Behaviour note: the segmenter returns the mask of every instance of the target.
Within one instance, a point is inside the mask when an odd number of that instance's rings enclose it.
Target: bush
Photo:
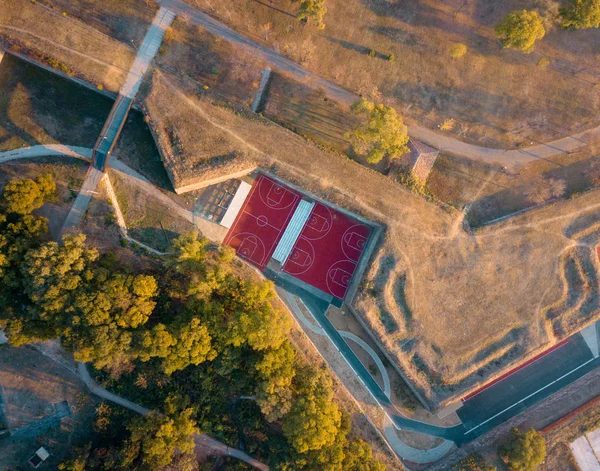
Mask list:
[[[452,467],[452,471],[496,471],[496,467],[491,466],[486,463],[484,459],[480,455],[476,453],[472,453],[463,459]]]
[[[451,58],[456,59],[463,57],[467,52],[467,46],[461,43],[457,43],[450,47],[449,54]]]
[[[550,60],[546,57],[542,57],[538,60],[537,64],[540,68],[545,69],[549,66],[550,62]]]
[[[452,131],[456,124],[456,122],[453,118],[449,118],[445,120],[439,125],[440,130],[445,131]]]
[[[395,61],[395,55],[394,53],[390,53],[388,56],[387,60],[391,62]]]
[[[173,28],[169,26],[166,30],[163,37],[163,42],[166,44],[171,44],[173,41],[175,37],[175,34]]]
[[[370,49],[368,53],[369,57],[375,57],[376,53],[375,50],[371,49]]]
[[[546,454],[546,445],[542,436],[533,428],[526,432],[523,432],[516,428],[512,428],[508,441],[500,447],[499,452],[501,457],[511,471],[534,471],[545,460]]]

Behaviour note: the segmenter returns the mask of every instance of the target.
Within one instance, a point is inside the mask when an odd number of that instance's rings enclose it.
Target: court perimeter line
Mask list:
[[[506,412],[516,406],[530,398],[564,378],[595,360],[595,358],[592,358],[587,361],[548,384],[526,397],[513,404],[497,414],[476,426],[464,433],[464,436],[471,432],[482,426]]]

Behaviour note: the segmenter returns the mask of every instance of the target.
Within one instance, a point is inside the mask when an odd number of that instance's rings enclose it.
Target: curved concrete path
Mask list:
[[[99,386],[90,375],[84,363],[78,361],[78,371],[81,379],[92,393],[104,399],[122,406],[144,416],[148,414],[150,410],[119,396],[116,395]],[[253,467],[262,471],[268,471],[269,467],[238,449],[230,447],[215,439],[205,434],[196,434],[194,438],[196,446],[207,447],[213,450],[218,454],[226,456],[231,456],[247,463]]]
[[[198,228],[203,236],[216,243],[220,243],[226,232],[224,228],[217,227],[212,223],[196,216],[190,211],[179,205],[154,186],[150,181],[114,156],[111,156],[111,168],[131,178],[129,181],[143,191],[149,193],[162,204],[168,207],[178,216],[186,220]],[[92,149],[83,147],[61,145],[57,144],[47,144],[0,152],[0,164],[15,160],[39,157],[56,156],[66,156],[76,158],[87,162],[91,162]],[[128,239],[142,246],[145,245],[127,235]],[[154,248],[149,250],[154,252]]]
[[[316,88],[322,88],[328,97],[343,104],[348,106],[357,101],[359,96],[341,86],[321,77],[306,69],[290,59],[270,49],[234,30],[207,14],[180,0],[158,0],[160,4],[166,7],[178,15],[185,15],[190,22],[205,29],[211,33],[239,46],[247,48],[266,62],[272,67],[284,72],[300,82],[308,80]],[[537,160],[543,160],[561,153],[572,153],[587,145],[586,139],[600,135],[600,126],[588,131],[551,142],[522,149],[506,150],[482,147],[464,142],[452,137],[439,134],[429,129],[417,125],[408,127],[409,135],[441,151],[461,157],[509,166],[526,163]]]
[[[402,458],[415,463],[422,464],[433,462],[442,458],[454,445],[453,441],[445,440],[439,445],[430,449],[425,450],[412,447],[404,442],[398,437],[395,427],[387,415],[385,415],[384,434],[388,443],[397,454]],[[356,335],[346,331],[339,331],[341,336],[356,343],[368,353],[376,364],[383,378],[383,389],[385,394],[389,399],[391,396],[391,388],[389,376],[381,359],[370,345]],[[286,291],[285,296],[295,315],[303,325],[313,332],[320,335],[326,335],[325,331],[319,326],[310,321],[303,313],[298,304],[296,297]]]
[[[0,164],[15,160],[47,156],[67,156],[91,162],[92,149],[83,147],[48,144],[0,152]],[[392,423],[386,415],[384,430],[386,438],[397,454],[403,458],[416,463],[426,463],[435,461],[445,455],[452,446],[453,442],[445,440],[440,446],[427,450],[423,450],[411,447],[400,440]],[[137,184],[161,196],[170,207],[177,206],[178,212],[185,212],[186,219],[194,220],[192,213],[182,208],[164,195],[158,190],[144,177],[117,159],[113,157],[112,162],[112,167],[134,178]],[[350,332],[340,331],[340,335],[347,339],[351,340],[363,348],[373,359],[382,375],[385,395],[389,398],[391,394],[391,387],[389,377],[381,360],[374,350],[360,338]],[[303,314],[294,297],[290,295],[288,300],[294,309],[295,314],[307,328],[320,335],[326,335],[322,328],[309,321]],[[125,399],[119,398],[120,404],[140,413],[148,413],[143,407],[138,410],[134,409],[135,404],[130,402]],[[137,240],[128,238],[139,244]],[[112,189],[112,185],[106,185]]]

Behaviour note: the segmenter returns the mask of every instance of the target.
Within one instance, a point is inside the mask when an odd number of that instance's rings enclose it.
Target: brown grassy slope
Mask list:
[[[135,56],[133,49],[68,16],[63,16],[38,4],[27,1],[15,0],[3,0],[0,4],[0,37],[10,44],[16,44],[15,49],[45,58],[51,58],[65,65],[72,71],[94,84],[102,84],[107,90],[117,91],[124,82],[128,70]]]
[[[252,155],[252,165],[260,165],[308,191],[386,225],[387,231],[357,304],[359,313],[392,358],[400,365],[433,403],[444,401],[496,374],[504,368],[582,326],[598,315],[596,285],[590,273],[594,266],[587,243],[597,237],[593,220],[582,218],[600,209],[599,192],[547,207],[470,235],[461,230],[459,215],[444,211],[407,191],[390,179],[339,155],[326,152],[286,130],[253,115],[248,116],[221,106],[191,85],[157,71],[145,103],[153,124],[168,122],[180,139],[181,152],[166,159],[167,168],[187,169],[186,179],[174,182],[175,186],[218,176],[249,163],[246,159],[231,158],[229,167],[213,167],[203,156],[217,145],[218,153]],[[575,274],[566,271],[569,256],[579,260]],[[579,236],[585,237],[584,246],[574,249]],[[575,306],[572,302],[573,296],[581,302]],[[575,276],[588,281],[581,284]]]
[[[173,39],[167,43],[163,44],[162,53],[156,59],[158,64],[168,70],[176,70],[178,74],[184,74],[239,103],[250,106],[257,91],[265,64],[245,48],[235,47],[230,43],[183,19],[179,16],[172,25]]]
[[[218,5],[202,0],[186,0],[191,4],[231,25],[240,31],[287,55],[312,70],[362,94],[370,94],[375,90],[406,112],[410,119],[434,128],[449,116],[461,123],[454,132],[466,131],[465,138],[487,145],[528,142],[533,139],[551,140],[563,132],[597,124],[596,116],[600,106],[600,93],[587,82],[594,82],[596,49],[600,41],[598,31],[572,32],[558,30],[551,32],[536,48],[536,52],[528,55],[501,49],[491,27],[512,9],[535,7],[535,0],[512,0],[501,2],[494,0],[429,0],[407,1],[367,0],[327,0],[326,30],[321,31],[310,25],[304,26],[293,17],[299,7],[289,0],[258,2],[251,0],[219,0]],[[456,42],[465,43],[470,51],[461,59],[452,61],[447,51]],[[550,59],[550,67],[543,69],[536,64],[542,55]],[[262,27],[267,24],[271,25],[267,41]],[[386,60],[389,53],[396,55],[393,62]],[[375,52],[375,57],[368,56],[371,49]]]
[[[69,16],[74,17],[92,26],[96,29],[124,43],[134,42],[137,46],[141,43],[152,20],[159,8],[158,4],[152,0],[37,0],[41,3],[60,13],[64,12]]]

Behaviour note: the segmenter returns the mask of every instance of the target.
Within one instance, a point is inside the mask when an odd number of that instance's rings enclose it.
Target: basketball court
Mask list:
[[[283,271],[339,299],[343,299],[346,293],[371,232],[371,227],[320,203],[316,203],[289,256],[283,266]]]
[[[268,266],[277,273],[285,273],[329,296],[343,301],[372,232],[372,227],[323,203],[314,200],[264,174],[259,174],[248,193],[241,198],[237,195],[232,199],[240,201],[239,207],[230,206],[224,219],[232,219],[233,223],[223,243],[234,248],[239,256],[263,271]]]
[[[233,247],[238,255],[262,270],[267,266],[281,238],[301,199],[301,195],[264,175],[260,174],[252,187],[222,244]]]

